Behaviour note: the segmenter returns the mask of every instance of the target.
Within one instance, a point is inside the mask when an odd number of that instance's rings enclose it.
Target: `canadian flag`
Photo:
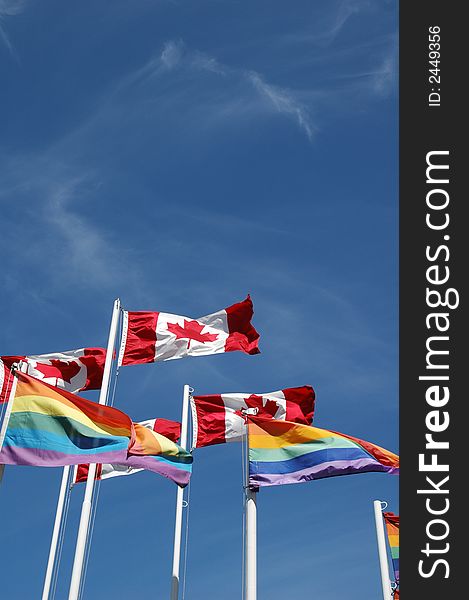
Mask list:
[[[159,418],[139,422],[139,424],[162,435],[176,443],[179,441],[181,430],[181,423]],[[145,470],[142,468],[138,468],[128,467],[124,465],[102,464],[97,464],[95,480],[102,480],[116,476],[129,475]],[[86,482],[89,468],[89,464],[81,464],[76,466],[73,481],[74,483]]]
[[[193,427],[193,444],[194,448],[229,442],[241,441],[246,432],[246,420],[248,413],[274,419],[291,421],[308,425],[312,423],[314,413],[315,393],[311,386],[302,386],[261,394],[242,394],[196,395],[191,398],[191,404]]]
[[[252,325],[253,305],[249,295],[245,300],[212,314],[194,319],[188,317],[160,312],[134,312],[124,311],[122,338],[118,361],[118,365],[128,365],[176,359],[188,356],[199,356],[239,350],[249,354],[259,354],[258,343],[259,334]]]
[[[1,359],[6,367],[11,368],[12,364],[22,361],[27,363],[28,367],[27,373],[32,376],[51,385],[64,389],[73,393],[86,390],[100,389],[103,375],[106,352],[105,348],[83,348],[81,349],[49,354],[22,356],[2,356]]]

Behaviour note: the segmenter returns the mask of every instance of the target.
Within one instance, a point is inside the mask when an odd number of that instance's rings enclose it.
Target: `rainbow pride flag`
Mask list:
[[[52,467],[84,463],[119,462],[126,459],[129,445],[135,437],[132,421],[126,414],[114,408],[101,405],[39,381],[23,373],[16,371],[17,384],[3,447],[0,453],[0,464],[23,465]]]
[[[286,421],[250,418],[248,422],[249,466],[249,485],[253,489],[263,486],[279,485],[297,483],[329,477],[368,472],[379,472],[399,474],[399,456],[376,445],[341,433]]]
[[[395,515],[391,512],[385,512],[383,515],[386,527],[391,555],[395,579],[396,583],[399,584],[399,515]]]
[[[130,475],[140,472],[144,469],[156,472],[174,481],[183,488],[188,483],[192,468],[192,455],[174,442],[180,438],[181,424],[177,422],[157,418],[135,423],[136,440],[129,452],[132,453],[133,449],[140,454],[128,457],[125,464],[97,464],[95,479],[100,480]],[[89,469],[89,464],[79,464],[75,472],[74,483],[86,482]],[[146,434],[142,432],[141,427],[156,433],[156,436]],[[156,456],[147,455],[153,445]],[[130,466],[134,464],[143,466]]]
[[[129,453],[124,461],[119,461],[119,467],[126,466],[132,469],[145,469],[159,474],[172,480],[180,486],[185,487],[188,483],[191,475],[193,458],[190,452],[187,451],[177,444],[161,434],[145,427],[138,423],[134,423],[135,439],[129,449]]]

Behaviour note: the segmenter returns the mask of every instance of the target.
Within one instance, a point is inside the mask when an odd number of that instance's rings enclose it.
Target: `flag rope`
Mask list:
[[[118,366],[115,373],[114,379],[114,383],[110,401],[109,400],[108,406],[113,406],[114,404],[115,397],[117,384],[118,378],[120,371],[120,367]]]

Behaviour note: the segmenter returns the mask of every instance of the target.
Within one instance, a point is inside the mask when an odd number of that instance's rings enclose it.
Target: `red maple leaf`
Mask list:
[[[203,343],[215,341],[218,337],[218,334],[205,333],[201,333],[204,327],[204,325],[195,320],[189,321],[184,320],[184,324],[182,328],[178,323],[168,323],[167,328],[171,333],[175,334],[177,339],[188,339],[188,343],[187,348],[189,349],[191,340],[195,340]]]
[[[75,361],[63,361],[56,359],[51,359],[50,364],[42,363],[37,363],[34,368],[38,371],[43,374],[44,378],[54,378],[63,380],[64,382],[71,383],[71,378],[81,371],[80,365]]]
[[[264,405],[263,396],[258,396],[253,394],[244,400],[245,403],[248,409],[251,408],[258,408],[256,416],[260,416],[273,418],[278,410],[278,405],[274,400],[267,399]],[[235,411],[235,413],[243,418],[246,423],[247,420],[247,415],[243,412],[244,408],[239,410]]]

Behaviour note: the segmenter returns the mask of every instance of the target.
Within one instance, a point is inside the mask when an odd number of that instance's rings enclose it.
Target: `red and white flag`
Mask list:
[[[246,412],[269,418],[291,421],[308,425],[312,423],[314,412],[315,394],[312,386],[304,386],[260,394],[240,394],[196,395],[191,398],[191,405],[193,421],[193,444],[194,448],[229,442],[241,441],[246,432]]]
[[[169,420],[158,418],[160,419],[152,419],[140,422],[139,424],[162,435],[176,443],[179,441],[181,430],[181,423]],[[116,476],[129,475],[145,470],[142,468],[138,468],[128,467],[124,465],[102,464],[97,464],[95,480],[102,480]],[[81,464],[76,466],[74,474],[73,483],[86,482],[89,468],[89,464]]]
[[[81,349],[49,354],[22,356],[1,356],[3,363],[9,368],[15,363],[22,361],[28,364],[28,374],[51,385],[76,393],[80,391],[100,389],[103,376],[106,353],[105,348],[85,348]]]
[[[259,334],[252,325],[253,305],[249,295],[245,300],[212,314],[194,319],[182,316],[159,312],[134,312],[124,311],[122,339],[117,365],[128,365],[176,359],[188,356],[199,356],[239,350],[249,354],[259,354],[258,343]]]
[[[13,376],[11,372],[9,367],[0,359],[0,404],[7,403],[8,401],[13,382]]]

